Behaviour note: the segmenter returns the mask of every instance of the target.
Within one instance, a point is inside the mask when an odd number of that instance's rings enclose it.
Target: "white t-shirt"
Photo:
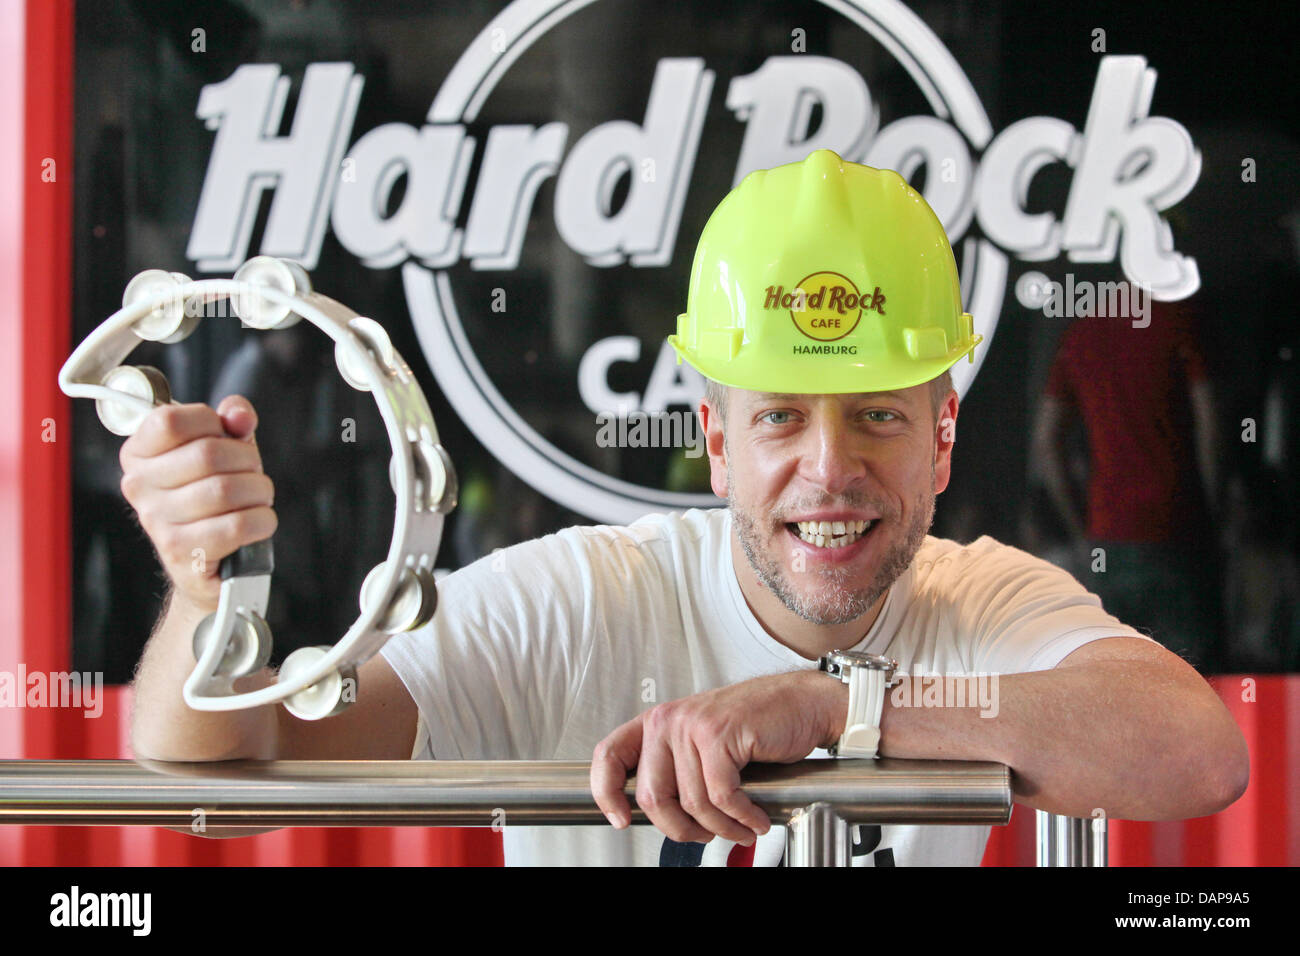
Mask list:
[[[762,676],[817,666],[768,635],[742,596],[732,560],[730,511],[722,508],[648,516],[628,526],[575,527],[489,555],[441,580],[438,613],[425,628],[393,637],[381,650],[418,705],[419,720],[413,759],[590,760],[595,745],[611,731],[655,704]],[[1006,674],[1049,669],[1088,641],[1115,636],[1144,637],[1102,610],[1099,600],[1058,567],[985,536],[966,546],[928,536],[910,567],[893,585],[871,630],[853,649],[893,657],[906,674]],[[719,837],[707,844],[675,844],[654,827],[509,827],[503,830],[507,865],[695,865],[726,865],[735,845]],[[856,828],[854,865],[979,865],[989,833],[988,826],[887,826]],[[778,865],[784,848],[785,828],[775,825],[754,845],[753,865]]]

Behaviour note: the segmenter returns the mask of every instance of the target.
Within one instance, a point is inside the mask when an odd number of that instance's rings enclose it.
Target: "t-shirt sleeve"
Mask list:
[[[432,621],[416,631],[392,637],[380,650],[415,700],[419,714],[413,758],[466,760],[481,759],[552,759],[589,657],[591,563],[582,554],[581,537],[552,535],[495,552],[439,581],[439,607]]]
[[[1067,572],[1046,561],[1015,548],[982,538],[970,547],[975,553],[962,573],[971,585],[962,589],[964,625],[974,631],[971,666],[973,673],[1007,674],[1051,669],[1078,647],[1095,640],[1113,637],[1149,638],[1104,610],[1098,597],[1088,591]]]

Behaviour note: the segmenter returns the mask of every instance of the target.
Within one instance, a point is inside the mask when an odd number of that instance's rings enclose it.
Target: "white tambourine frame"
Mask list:
[[[327,333],[336,343],[336,361],[349,384],[373,393],[394,451],[389,474],[396,495],[395,526],[385,562],[373,570],[363,589],[360,616],[341,639],[330,648],[300,648],[285,661],[274,684],[256,691],[236,693],[233,684],[243,673],[222,673],[222,664],[236,630],[264,635],[266,646],[259,654],[232,648],[250,674],[263,666],[269,653],[269,633],[264,623],[273,566],[270,561],[236,572],[224,560],[218,610],[203,623],[208,627],[194,670],[183,686],[184,701],[198,711],[231,711],[280,702],[299,717],[315,719],[337,713],[350,699],[344,677],[355,677],[355,668],[378,652],[391,635],[428,621],[436,598],[432,575],[446,513],[455,506],[456,482],[451,463],[441,446],[431,411],[417,381],[380,326],[338,302],[310,290],[288,293],[277,287],[229,279],[189,280],[175,274],[175,287],[131,303],[104,321],[74,352],[60,372],[59,385],[68,396],[127,405],[141,412],[153,410],[154,403],[100,384],[145,338],[133,329],[141,320],[181,301],[191,316],[195,303],[210,303],[222,298],[271,304],[292,312],[286,327],[301,317]],[[410,614],[412,600],[420,610]]]

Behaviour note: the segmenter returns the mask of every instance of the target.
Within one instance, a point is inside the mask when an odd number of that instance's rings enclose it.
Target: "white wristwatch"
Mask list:
[[[861,652],[836,650],[818,660],[818,669],[849,685],[848,717],[845,730],[839,740],[827,750],[833,756],[863,758],[876,758],[878,754],[881,716],[886,689],[894,684],[898,665],[895,660]]]

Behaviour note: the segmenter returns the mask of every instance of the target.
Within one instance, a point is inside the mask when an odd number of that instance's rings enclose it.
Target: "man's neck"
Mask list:
[[[730,538],[732,562],[741,591],[749,608],[766,632],[775,640],[809,660],[816,660],[833,650],[850,648],[859,643],[875,623],[888,594],[887,589],[861,617],[842,625],[821,625],[808,621],[789,610],[781,600],[759,580],[748,560],[733,526]]]

